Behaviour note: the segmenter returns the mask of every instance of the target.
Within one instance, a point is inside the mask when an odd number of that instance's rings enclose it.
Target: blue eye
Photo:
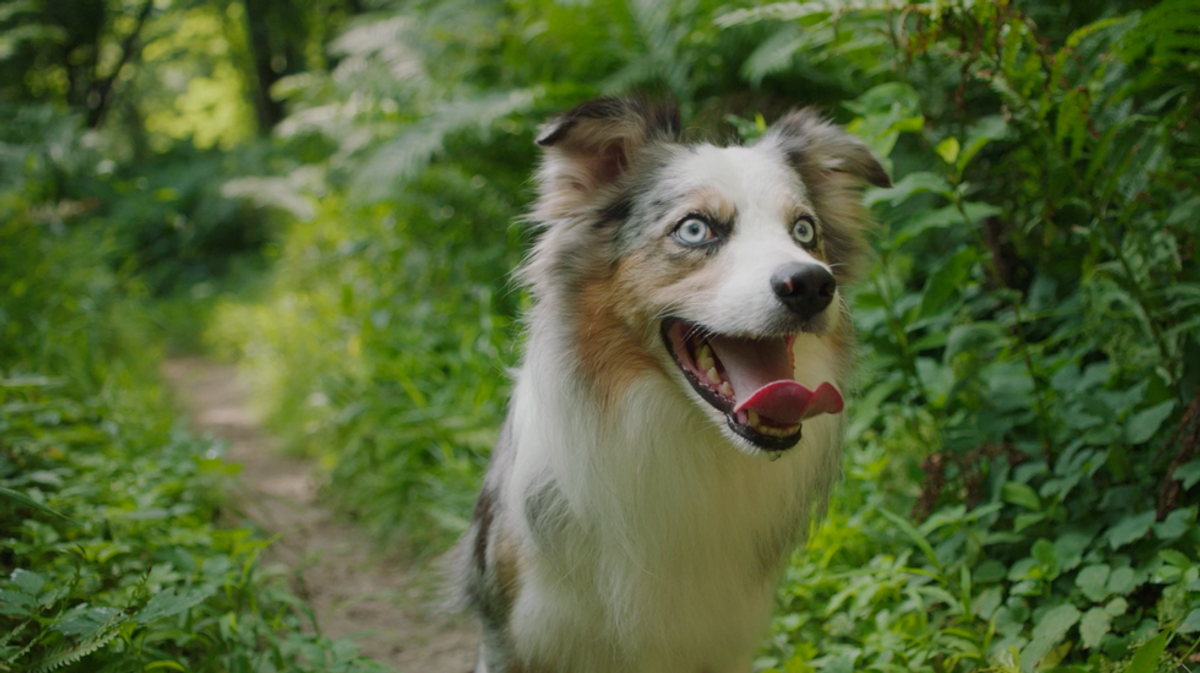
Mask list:
[[[811,245],[815,239],[815,221],[810,217],[806,215],[799,218],[793,225],[791,233],[794,240],[803,245]]]
[[[683,221],[674,231],[674,235],[677,240],[686,245],[701,245],[715,238],[711,228],[707,223],[700,219],[692,217]]]

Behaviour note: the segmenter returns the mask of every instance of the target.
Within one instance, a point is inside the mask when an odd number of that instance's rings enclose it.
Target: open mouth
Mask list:
[[[729,426],[735,433],[762,449],[776,452],[791,448],[800,440],[803,420],[824,413],[840,413],[845,405],[840,393],[827,381],[812,390],[795,381],[792,346],[797,335],[754,337],[731,336],[715,334],[700,326],[680,320],[668,320],[663,323],[662,334],[665,345],[693,388],[706,402],[725,415]]]

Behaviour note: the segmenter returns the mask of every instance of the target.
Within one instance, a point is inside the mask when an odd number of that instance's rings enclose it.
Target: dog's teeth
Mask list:
[[[748,425],[756,429],[759,424],[759,418],[757,413],[752,410],[748,411]]]
[[[712,356],[711,351],[707,345],[702,347],[697,353],[697,363],[702,370],[707,370],[713,368],[715,365],[715,361]]]
[[[734,397],[734,392],[729,382],[727,381],[723,381],[720,386],[720,390],[725,396],[730,397]]]
[[[715,365],[707,370],[706,374],[708,381],[714,385],[719,385],[721,381],[720,377],[715,367]]]

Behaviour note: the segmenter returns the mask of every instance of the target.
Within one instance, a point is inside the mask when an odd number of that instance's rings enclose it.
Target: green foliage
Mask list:
[[[1197,344],[1186,300],[1200,283],[1188,244],[1200,231],[1190,214],[1194,200],[1195,87],[1172,79],[1170,58],[1143,58],[1147,29],[1169,7],[1074,28],[1056,49],[1016,7],[1003,4],[911,6],[907,22],[892,23],[891,38],[873,50],[847,49],[833,42],[821,59],[890,63],[907,80],[954,70],[958,77],[911,87],[888,76],[845,106],[859,116],[849,126],[894,161],[897,185],[867,194],[882,218],[878,265],[856,299],[856,316],[868,357],[862,397],[852,423],[851,469],[828,525],[789,573],[774,654],[760,663],[794,670],[967,670],[990,665],[1006,670],[1149,670],[1169,657],[1165,645],[1199,603],[1195,481],[1175,481],[1196,450]],[[852,35],[878,26],[879,12],[866,8],[840,15],[838,29]],[[831,15],[816,4],[790,8],[792,21]],[[736,15],[741,22],[781,11],[778,6]],[[911,505],[913,521],[888,513]]]
[[[255,561],[267,543],[246,529],[221,529],[211,524],[221,510],[221,482],[233,469],[221,459],[221,447],[168,427],[169,413],[155,401],[160,391],[144,385],[135,390],[118,385],[94,395],[80,395],[68,381],[25,376],[0,380],[0,478],[7,501],[0,523],[4,541],[4,565],[14,569],[0,583],[0,630],[11,634],[0,647],[0,670],[50,671],[57,670],[118,671],[160,667],[201,671],[289,671],[376,670],[356,657],[353,646],[303,634],[301,626],[313,627],[281,587],[281,578]]]
[[[42,171],[41,158],[53,158],[58,137],[45,142],[26,135],[23,150],[30,169],[16,181],[0,186],[0,569],[0,671],[120,671],[162,669],[205,671],[380,671],[380,667],[357,656],[355,644],[322,638],[303,604],[285,590],[283,578],[256,560],[267,543],[248,529],[216,526],[226,506],[222,490],[234,468],[221,459],[222,446],[194,438],[177,428],[156,377],[156,347],[144,285],[128,273],[110,268],[115,233],[101,221],[78,218],[89,209],[76,202],[41,199],[53,193],[54,171]],[[61,148],[65,157],[89,154],[68,135]]]

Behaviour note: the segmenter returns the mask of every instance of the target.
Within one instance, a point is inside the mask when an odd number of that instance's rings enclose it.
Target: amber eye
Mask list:
[[[692,246],[701,245],[715,238],[715,236],[709,224],[699,218],[693,217],[689,217],[679,224],[674,231],[674,236],[681,244]]]
[[[802,245],[808,246],[812,245],[816,238],[815,226],[815,222],[810,216],[804,215],[799,218],[793,225],[791,232],[792,238]]]

